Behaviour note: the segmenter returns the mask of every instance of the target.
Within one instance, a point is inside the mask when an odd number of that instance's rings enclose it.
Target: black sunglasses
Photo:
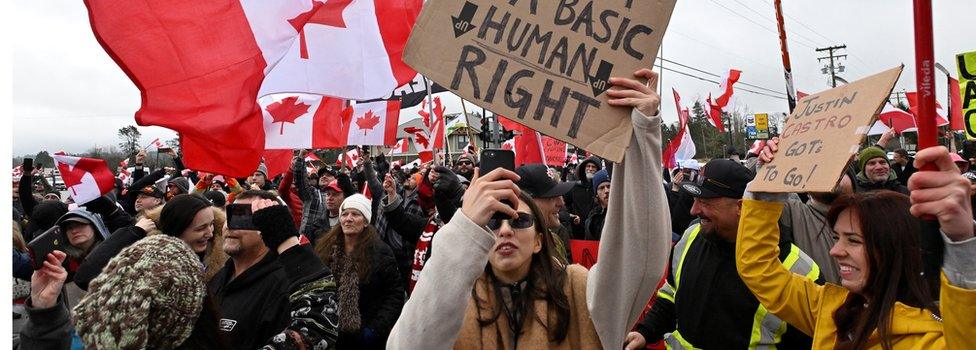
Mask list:
[[[472,165],[473,163],[469,161],[460,161],[456,163],[459,165]]]
[[[697,178],[695,181],[696,185],[702,186],[707,182],[720,187],[727,189],[731,189],[732,187],[731,186],[714,179],[709,178],[702,174],[698,174]]]
[[[510,226],[514,229],[524,229],[532,227],[536,218],[532,215],[527,213],[522,212],[518,212],[518,217],[514,219],[507,218],[503,219],[491,218],[486,225],[490,230],[494,231],[500,229],[504,221],[508,221]]]

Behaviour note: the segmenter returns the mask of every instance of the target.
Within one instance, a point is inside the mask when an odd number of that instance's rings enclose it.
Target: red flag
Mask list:
[[[432,119],[429,112],[427,110],[427,100],[425,100],[421,103],[421,107],[418,112],[428,130],[430,130],[429,136],[433,139],[433,144],[431,147],[435,149],[442,149],[445,135],[445,122],[444,115],[445,107],[442,105],[440,97],[435,97],[433,100],[433,108],[434,118]]]
[[[307,153],[307,154],[304,160],[306,162],[310,162],[308,163],[315,162],[320,162],[321,160],[320,158],[313,153]]]
[[[264,147],[264,137],[261,127],[261,113],[256,101],[268,62],[276,62],[298,34],[288,27],[286,19],[312,7],[308,2],[293,0],[267,2],[227,0],[147,2],[121,2],[105,0],[85,0],[92,28],[99,43],[141,91],[142,105],[136,116],[138,125],[154,125],[168,128],[180,133],[185,166],[193,169],[236,176],[246,176],[257,167]]]
[[[517,132],[514,138],[515,165],[519,166],[527,164],[546,164],[544,156],[544,151],[541,140],[542,136],[535,130],[527,127],[499,115],[499,123],[506,129]]]
[[[83,205],[88,202],[108,193],[113,189],[115,184],[114,179],[115,177],[104,160],[100,159],[75,157],[57,153],[52,156],[55,161],[69,194],[78,205]]]
[[[693,142],[689,144],[682,144],[686,138],[684,134],[688,133],[687,127],[689,116],[687,109],[682,109],[680,97],[676,90],[672,89],[673,94],[678,115],[679,124],[679,128],[678,132],[665,149],[662,154],[662,160],[664,168],[672,169],[677,167],[679,160],[689,159],[695,155],[695,150]],[[682,159],[678,159],[679,149],[681,154]],[[691,155],[687,155],[690,150]]]
[[[881,112],[878,117],[878,120],[888,127],[893,129],[898,133],[917,130],[916,122],[912,114],[911,114],[893,106],[890,102],[886,102]]]
[[[351,116],[350,125],[347,132],[346,145],[392,145],[396,143],[397,129],[399,120],[400,100],[391,101],[383,101],[360,103],[347,107],[346,113]]]
[[[263,113],[263,121],[265,140],[265,147],[269,149],[320,149],[345,147],[351,115],[351,111],[344,110],[344,101],[340,99],[304,94],[283,94],[263,97],[259,100]]]
[[[796,92],[797,96],[797,100],[801,99],[809,95],[809,94],[802,92],[798,90]]]
[[[906,92],[906,98],[909,104],[909,108],[912,114],[917,118],[919,117],[917,92]],[[938,101],[935,101],[936,109],[936,126],[943,126],[949,124],[946,112]]]
[[[948,81],[949,87],[948,86],[949,98],[949,110],[950,130],[965,130],[965,125],[962,113],[962,105],[960,87],[959,81],[951,77],[948,77]]]
[[[264,161],[268,171],[267,175],[269,180],[276,177],[281,174],[285,173],[290,167],[293,154],[293,150],[273,150],[269,149],[264,151],[263,155]],[[302,174],[298,174],[295,176],[299,176]]]
[[[367,100],[383,97],[399,86],[411,81],[417,73],[402,61],[402,52],[422,5],[422,0],[376,0],[370,1],[330,0],[324,3],[316,1],[313,8],[290,19],[294,24],[290,30],[300,31],[299,42],[291,47],[268,75],[259,95],[298,91],[357,100]]]
[[[766,145],[766,140],[755,140],[748,152],[748,154],[750,154],[759,155],[762,150]]]

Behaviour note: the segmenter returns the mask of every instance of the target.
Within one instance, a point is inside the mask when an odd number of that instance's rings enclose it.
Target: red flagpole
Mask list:
[[[918,145],[920,149],[937,146],[936,106],[935,93],[935,78],[934,74],[935,64],[933,50],[932,11],[931,0],[914,0],[914,25],[916,66],[915,66],[918,102]],[[934,170],[934,165],[928,165],[925,170]]]
[[[794,110],[796,105],[796,96],[791,69],[791,64],[789,54],[784,21],[781,4],[781,0],[775,0],[774,4],[776,12],[776,16],[780,42],[782,58],[784,69],[784,76],[786,81],[787,97],[790,113]]]

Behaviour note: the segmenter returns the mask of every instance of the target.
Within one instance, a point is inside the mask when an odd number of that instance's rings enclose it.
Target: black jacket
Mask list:
[[[104,241],[99,244],[91,251],[83,262],[79,266],[74,276],[74,280],[78,287],[87,291],[90,282],[100,274],[109,261],[124,249],[146,236],[146,232],[141,228],[133,225],[124,227],[114,232]]]
[[[907,164],[903,166],[895,162],[891,162],[891,167],[895,172],[897,176],[898,180],[903,186],[907,186],[907,182],[911,175],[917,171],[914,167],[913,163],[915,158],[909,157]]]
[[[585,220],[585,240],[600,240],[605,219],[607,213],[607,209],[600,206],[594,207]]]
[[[584,220],[597,204],[595,200],[595,191],[592,185],[592,181],[585,176],[585,169],[587,164],[590,163],[597,165],[598,169],[601,168],[599,163],[596,158],[592,157],[581,162],[577,168],[576,173],[578,179],[575,185],[564,197],[565,205],[569,213],[580,217],[581,221],[579,225],[572,225],[572,235],[574,239],[585,239],[585,229]]]
[[[221,270],[213,277],[208,286],[208,291],[214,298],[220,312],[219,330],[228,343],[230,349],[257,349],[286,326],[288,319],[288,289],[289,281],[276,253],[269,251],[260,261],[235,278],[233,276],[235,268],[233,259],[229,259]]]
[[[370,260],[370,270],[365,281],[359,283],[359,307],[362,329],[359,333],[340,332],[338,346],[342,349],[384,349],[390,332],[399,317],[405,302],[406,294],[393,252],[387,245],[378,239],[366,243]]]
[[[691,208],[694,203],[694,198],[681,190],[673,191],[671,183],[665,183],[665,191],[669,206],[672,228],[672,232],[680,236],[695,218],[690,212]]]
[[[667,333],[679,330],[682,337],[700,349],[747,349],[749,343],[759,302],[739,277],[735,264],[735,245],[702,232],[687,248],[680,277],[680,284],[675,293],[673,302],[659,296],[648,313],[636,328],[649,344],[658,341]],[[784,349],[806,349],[811,347],[811,339],[789,325],[778,347]],[[789,254],[789,242],[781,244],[781,262]],[[674,271],[668,271],[668,285],[675,285]],[[822,276],[817,282],[822,283]]]

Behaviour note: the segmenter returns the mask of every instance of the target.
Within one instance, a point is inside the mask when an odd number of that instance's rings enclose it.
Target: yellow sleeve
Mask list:
[[[819,310],[820,286],[806,277],[792,273],[784,267],[778,257],[779,228],[777,223],[782,211],[783,204],[779,202],[766,202],[750,200],[743,200],[736,244],[736,265],[740,276],[749,289],[768,310],[804,333],[812,336],[816,323],[816,316]]]
[[[947,349],[969,349],[974,347],[973,333],[976,328],[976,290],[970,290],[951,285],[943,273],[942,278],[940,295],[941,305],[941,311],[943,319],[943,328]]]

